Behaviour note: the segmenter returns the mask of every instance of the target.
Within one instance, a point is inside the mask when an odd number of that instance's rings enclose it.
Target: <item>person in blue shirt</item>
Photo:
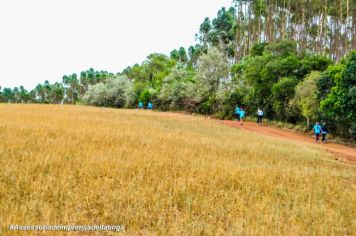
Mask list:
[[[139,110],[140,109],[143,109],[143,103],[140,101],[138,105]]]
[[[243,119],[245,116],[245,110],[242,108],[240,108],[239,116],[240,118],[240,125],[243,125]]]
[[[315,135],[316,142],[319,142],[319,137],[322,132],[322,128],[319,123],[320,122],[316,122],[316,123],[313,127],[313,131]]]
[[[153,105],[150,101],[147,105],[147,109],[150,110],[154,109],[153,108]]]
[[[235,112],[235,118],[236,122],[238,119],[240,122],[240,108],[237,106],[236,105]]]

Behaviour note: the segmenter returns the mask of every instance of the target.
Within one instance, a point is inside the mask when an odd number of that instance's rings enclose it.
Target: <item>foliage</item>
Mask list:
[[[200,105],[200,111],[207,114],[216,112],[219,101],[217,95],[220,91],[226,88],[226,84],[228,80],[229,73],[229,69],[228,64],[222,53],[216,48],[211,48],[206,55],[202,55],[198,61],[196,78],[195,95],[195,100],[202,105]]]
[[[295,107],[300,110],[302,115],[309,120],[310,119],[316,121],[318,118],[319,112],[320,102],[317,96],[317,83],[320,78],[321,74],[319,71],[312,71],[306,78],[297,85],[295,91],[295,97],[291,101],[290,105]]]
[[[272,118],[280,120],[295,122],[300,118],[296,111],[290,108],[289,104],[294,95],[294,90],[296,85],[303,80],[305,76],[313,70],[325,70],[326,66],[330,64],[330,60],[324,58],[319,56],[317,57],[308,55],[304,55],[297,52],[295,43],[286,41],[275,43],[261,46],[260,44],[256,48],[261,47],[260,52],[248,57],[236,64],[232,68],[232,74],[236,83],[245,91],[243,102],[249,109],[256,110],[258,106],[263,109],[268,118]]]
[[[273,105],[273,110],[276,118],[280,120],[286,119],[287,120],[291,121],[293,117],[289,108],[289,102],[293,97],[295,93],[295,86],[297,85],[297,81],[296,77],[283,77],[285,78],[281,78],[278,82],[273,85],[271,90],[273,99],[274,100]]]
[[[99,83],[91,87],[88,91],[83,98],[83,102],[90,105],[102,106],[111,107],[123,107],[127,104],[128,100],[128,94],[127,92],[132,85],[132,83],[124,76],[118,76],[120,77],[109,78],[104,82]]]
[[[264,52],[266,47],[269,44],[266,42],[261,42],[263,43],[258,43],[254,44],[251,50],[251,56],[262,56]]]
[[[183,68],[176,67],[172,71],[163,81],[163,84],[161,92],[159,96],[160,104],[162,109],[167,110],[189,110],[191,105],[189,101],[193,100],[192,96],[193,94],[193,87],[195,83],[194,76],[194,71],[189,71]]]
[[[209,18],[205,18],[204,22],[200,25],[200,29],[199,33],[197,37],[204,46],[205,48],[212,47],[216,47],[223,51],[227,55],[230,57],[233,57],[236,51],[235,38],[237,26],[236,21],[236,10],[234,7],[230,7],[228,10],[224,7],[219,10],[216,18],[211,21]]]
[[[330,88],[330,92],[323,96],[321,103],[321,109],[327,120],[336,122],[336,126],[342,135],[348,135],[348,129],[356,130],[356,57],[356,51],[352,51],[346,59],[344,65],[337,67],[333,67],[331,68],[323,74],[323,79],[322,83],[319,83],[319,91],[321,94]]]

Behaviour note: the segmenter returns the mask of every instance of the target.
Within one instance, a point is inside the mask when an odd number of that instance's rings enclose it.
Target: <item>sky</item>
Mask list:
[[[92,67],[97,70],[104,70],[115,73],[121,71],[128,66],[144,61],[149,54],[155,52],[168,54],[172,50],[182,46],[187,47],[196,43],[194,37],[205,17],[214,18],[221,7],[230,7],[233,0],[106,0],[0,0],[0,87],[13,87],[22,85],[29,90],[46,80],[52,82],[61,82],[63,75],[75,73],[79,73]]]

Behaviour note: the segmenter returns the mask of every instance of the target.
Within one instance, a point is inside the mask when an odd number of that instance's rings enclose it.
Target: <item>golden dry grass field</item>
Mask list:
[[[122,110],[76,106],[34,105],[16,105],[0,104],[0,224],[3,234],[13,235],[17,233],[6,230],[10,224],[29,225],[62,224],[88,225],[92,224],[125,225],[127,235],[356,235],[356,167],[333,160],[329,154],[314,147],[276,139],[225,126],[207,118],[166,113],[132,110]]]

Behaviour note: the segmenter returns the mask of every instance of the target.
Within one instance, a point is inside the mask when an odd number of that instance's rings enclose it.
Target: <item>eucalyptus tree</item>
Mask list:
[[[65,96],[68,103],[74,104],[78,101],[79,97],[80,87],[79,81],[76,74],[74,72],[74,74],[67,76],[68,75],[63,76],[63,80],[62,80],[65,87]]]
[[[198,44],[191,46],[188,48],[188,56],[189,58],[188,65],[194,68],[196,66],[198,59],[202,54],[206,53],[206,51],[202,45]]]
[[[61,103],[64,98],[65,92],[65,90],[62,83],[59,83],[57,82],[52,85],[51,84],[50,98],[50,102],[54,104],[58,104]]]
[[[46,94],[44,88],[45,87],[41,84],[38,84],[35,88],[34,90],[36,91],[36,100],[40,103],[45,103],[46,99]]]
[[[82,71],[80,74],[78,89],[77,88],[78,96],[79,98],[83,97],[90,87],[98,83],[103,82],[107,79],[115,76],[114,74],[106,71],[100,70],[102,71],[97,71],[92,68],[88,69],[90,70]]]
[[[200,26],[199,34],[196,36],[205,49],[212,47],[218,48],[225,53],[228,57],[233,58],[236,49],[235,40],[236,31],[237,27],[236,22],[236,10],[233,6],[228,9],[224,7],[218,11],[217,17],[212,20],[205,18],[204,22]]]
[[[298,51],[303,51],[314,54],[324,54],[337,61],[341,59],[349,51],[356,48],[356,2],[352,0],[253,0],[234,0],[234,4],[236,8],[236,26],[237,28],[234,40],[236,46],[235,59],[238,60],[247,55],[252,45],[258,42],[274,42],[282,40],[292,40],[297,42]],[[210,39],[208,43],[214,41]],[[207,25],[208,21],[203,24]]]
[[[187,52],[184,47],[180,47],[177,51],[177,49],[172,50],[170,53],[170,58],[177,61],[179,63],[183,65],[186,65],[188,61],[188,56]]]
[[[2,93],[4,98],[6,102],[13,102],[14,96],[13,92],[11,88],[4,88]]]
[[[24,87],[25,86],[20,86],[19,89],[19,94],[21,102],[22,103],[27,103],[32,101],[30,94]]]

